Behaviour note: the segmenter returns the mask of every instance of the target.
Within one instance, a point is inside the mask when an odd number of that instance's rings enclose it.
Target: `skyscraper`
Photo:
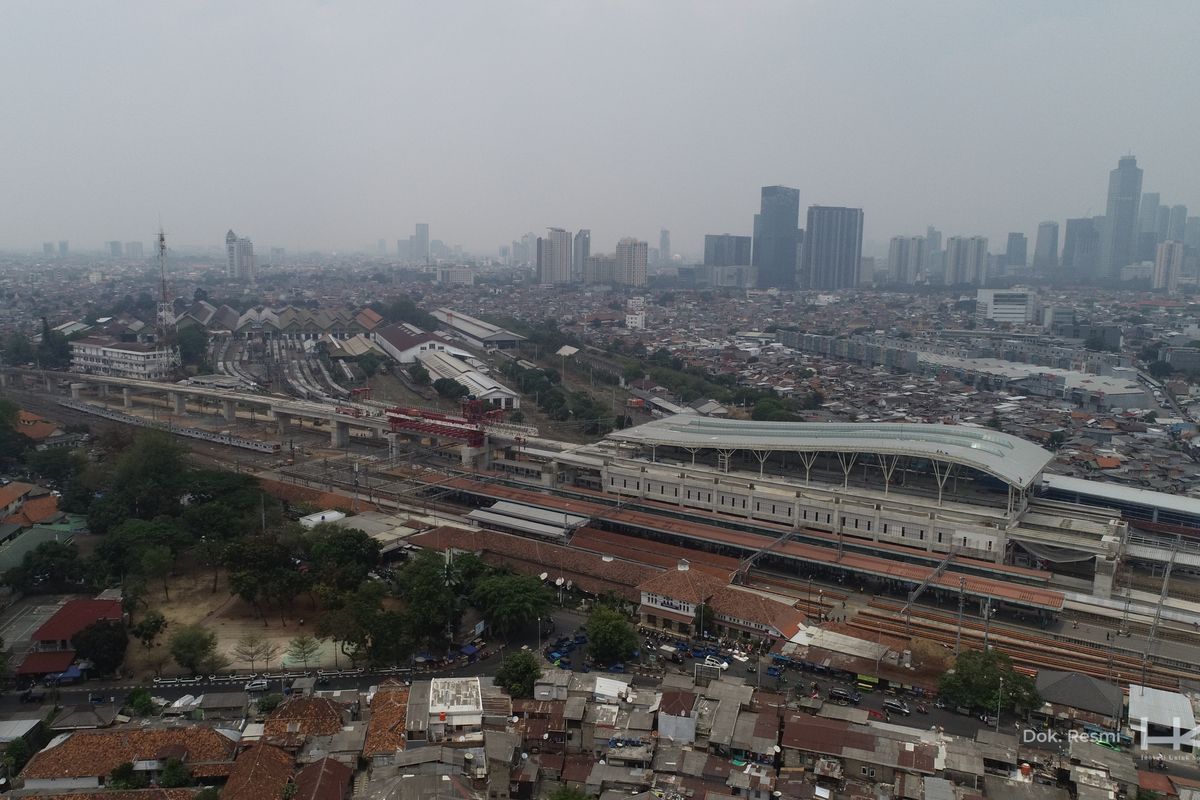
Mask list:
[[[1138,227],[1140,232],[1152,232],[1157,230],[1157,217],[1160,204],[1160,193],[1143,193],[1141,198],[1139,210],[1139,225]]]
[[[950,285],[966,284],[980,286],[987,282],[988,248],[988,238],[980,236],[955,236],[947,238],[944,258],[945,264],[945,284]]]
[[[1170,208],[1164,205],[1160,205],[1157,210],[1157,215],[1155,229],[1157,236],[1159,242],[1166,240],[1169,226],[1170,212]]]
[[[226,277],[231,280],[248,281],[254,281],[256,276],[255,261],[252,242],[249,238],[239,238],[233,230],[229,230],[226,237],[227,263]]]
[[[940,270],[942,266],[942,233],[932,226],[927,226],[926,237],[925,261],[924,268],[927,275],[936,270]]]
[[[646,272],[648,253],[648,243],[631,238],[623,238],[617,244],[615,256],[615,282],[622,285],[639,287],[645,285],[647,277]]]
[[[1186,233],[1187,207],[1183,205],[1175,205],[1170,208],[1166,240],[1180,242],[1184,241]]]
[[[110,257],[117,258],[123,257],[123,247],[122,242],[116,240],[107,242]]]
[[[752,264],[757,268],[758,288],[794,288],[796,281],[797,251],[799,244],[799,193],[797,189],[781,186],[762,187],[760,213],[754,217]]]
[[[904,285],[910,285],[916,282],[917,278],[925,271],[927,237],[915,236],[908,237],[898,236],[891,239],[889,249],[888,269],[893,283]]]
[[[1185,253],[1185,245],[1179,241],[1169,240],[1158,245],[1157,250],[1153,275],[1153,289],[1164,289],[1172,293],[1177,291],[1179,278],[1182,273]]]
[[[43,256],[53,256],[55,253],[55,244],[52,242],[43,242]]]
[[[546,285],[570,283],[571,278],[573,251],[572,246],[572,236],[570,232],[560,228],[548,228],[546,236],[537,239],[537,271],[539,283]]]
[[[1137,167],[1135,156],[1126,156],[1119,159],[1118,167],[1110,172],[1105,227],[1101,242],[1101,252],[1099,277],[1105,279],[1116,279],[1121,268],[1131,263],[1135,257],[1136,237],[1143,171]]]
[[[1185,246],[1194,250],[1200,251],[1200,217],[1188,217],[1185,226]]]
[[[752,237],[727,234],[714,235],[710,234],[705,236],[704,265],[709,266],[747,266],[751,265]]]
[[[1093,218],[1067,219],[1062,254],[1062,269],[1077,280],[1089,278],[1094,275],[1098,262],[1100,239],[1100,231]]]
[[[1009,232],[1008,237],[1004,261],[1006,266],[1025,267],[1028,262],[1028,243],[1025,234],[1018,232]]]
[[[574,236],[571,280],[576,283],[583,282],[585,267],[591,252],[590,245],[590,229],[581,229]]]
[[[1047,221],[1039,224],[1035,246],[1034,262],[1033,267],[1038,270],[1049,271],[1057,269],[1059,265],[1059,224],[1054,221]]]
[[[69,254],[69,244],[68,240],[58,240],[58,253],[59,257],[66,258]]]
[[[862,255],[863,211],[857,208],[812,206],[808,209],[803,251],[802,287],[827,291],[858,287]]]
[[[125,257],[132,259],[143,259],[143,243],[139,241],[135,241],[133,242],[126,242],[124,245]]]
[[[670,240],[670,231],[665,229],[661,229],[659,239],[659,259],[662,264],[670,263],[672,256]]]
[[[409,260],[421,264],[428,264],[430,253],[429,224],[425,223],[417,223],[415,226],[415,234],[410,238],[409,251]]]

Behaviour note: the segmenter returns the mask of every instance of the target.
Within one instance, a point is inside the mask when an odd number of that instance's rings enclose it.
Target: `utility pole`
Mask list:
[[[996,732],[999,733],[1000,721],[1000,717],[1002,702],[1003,688],[1004,680],[1003,676],[1000,676],[999,681],[999,689],[997,703],[996,726]]]
[[[965,596],[965,577],[960,576],[959,585],[958,615],[957,626],[955,650],[956,657],[960,654],[961,648],[961,641]]]
[[[989,648],[989,640],[990,626],[993,610],[990,597],[985,597],[986,604],[984,611],[985,630],[984,631],[984,652],[986,653]]]

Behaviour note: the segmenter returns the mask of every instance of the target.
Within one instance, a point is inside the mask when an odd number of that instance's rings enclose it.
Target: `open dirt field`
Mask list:
[[[153,677],[157,667],[165,675],[183,674],[169,656],[169,641],[172,632],[185,624],[200,624],[217,634],[218,648],[231,662],[225,671],[250,672],[249,664],[236,661],[232,651],[239,639],[252,631],[278,645],[279,654],[268,667],[275,672],[282,665],[291,668],[303,668],[303,664],[293,664],[285,657],[289,642],[303,633],[315,636],[315,613],[309,597],[299,596],[283,621],[275,608],[267,608],[265,620],[259,617],[252,607],[229,593],[223,571],[213,594],[211,572],[203,571],[173,576],[170,581],[170,597],[165,599],[161,585],[149,588],[147,600],[150,608],[162,611],[169,624],[154,648],[147,649],[139,641],[131,639],[124,668],[140,678]],[[335,643],[325,642],[321,654],[308,664],[309,669],[335,667]],[[336,663],[347,667],[345,656],[338,655]],[[267,671],[260,662],[254,666],[257,672]]]

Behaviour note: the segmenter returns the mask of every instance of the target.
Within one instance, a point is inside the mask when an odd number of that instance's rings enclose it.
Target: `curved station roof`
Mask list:
[[[1052,458],[1051,452],[1023,439],[986,428],[937,424],[893,423],[820,423],[764,422],[676,415],[610,433],[607,438],[614,441],[657,447],[667,446],[689,449],[768,451],[772,452],[861,453],[922,458],[965,466],[993,476],[1018,489],[1026,489],[1034,482]]]

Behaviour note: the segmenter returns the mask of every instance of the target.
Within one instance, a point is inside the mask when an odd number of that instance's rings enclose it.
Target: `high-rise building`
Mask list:
[[[1177,291],[1179,278],[1182,273],[1185,253],[1185,245],[1180,241],[1169,240],[1158,245],[1154,264],[1153,281],[1153,289],[1157,290],[1164,289],[1172,293]]]
[[[802,286],[809,289],[832,290],[858,287],[861,264],[863,229],[863,210],[858,208],[811,206],[808,210],[803,249]]]
[[[1004,262],[1006,266],[1015,267],[1023,267],[1027,266],[1028,260],[1028,244],[1026,234],[1018,232],[1010,232],[1008,236]]]
[[[1094,218],[1067,219],[1062,254],[1062,268],[1077,280],[1085,279],[1094,275],[1098,264],[1101,231]]]
[[[1175,205],[1170,208],[1168,224],[1166,236],[1166,240],[1172,241],[1183,242],[1186,234],[1187,207],[1183,205]]]
[[[1119,159],[1118,167],[1110,172],[1106,214],[1106,222],[1101,241],[1100,277],[1104,279],[1116,279],[1121,268],[1132,262],[1135,256],[1136,240],[1135,232],[1138,223],[1143,171],[1137,167],[1135,156],[1126,156]]]
[[[68,240],[59,240],[57,244],[59,257],[64,258],[69,255],[69,244]]]
[[[572,282],[583,282],[585,269],[587,261],[591,254],[589,229],[581,229],[574,235],[573,244],[572,273],[571,278]]]
[[[411,238],[397,239],[397,257],[399,261],[404,262],[411,260],[410,248]]]
[[[126,242],[124,245],[125,257],[132,259],[142,259],[144,256],[143,243],[139,241],[135,241],[133,242]]]
[[[920,236],[903,237],[898,236],[891,239],[889,249],[888,269],[890,274],[890,280],[894,283],[905,285],[912,285],[925,270],[927,238]]]
[[[233,230],[229,230],[226,237],[227,264],[226,277],[231,280],[247,281],[254,282],[256,275],[255,260],[252,241],[248,238],[239,238]]]
[[[1033,267],[1038,270],[1049,271],[1057,269],[1059,265],[1059,224],[1055,221],[1047,221],[1039,224],[1035,246],[1034,262]]]
[[[409,253],[408,260],[420,264],[429,264],[430,250],[429,225],[426,223],[416,223],[414,235],[409,238]]]
[[[615,283],[634,287],[646,285],[647,275],[648,243],[631,238],[623,238],[617,244],[615,256]]]
[[[943,251],[942,244],[942,233],[932,226],[927,226],[927,230],[925,235],[926,243],[924,268],[927,276],[935,271],[940,271],[942,267],[942,255]]]
[[[539,283],[544,285],[567,284],[571,281],[573,251],[572,233],[560,228],[548,228],[546,236],[537,239],[537,271]]]
[[[1200,217],[1188,217],[1185,226],[1185,236],[1184,240],[1185,246],[1196,251],[1200,251]]]
[[[796,281],[797,255],[800,239],[798,224],[799,220],[799,193],[797,189],[781,186],[762,187],[760,213],[754,217],[752,263],[757,269],[758,288],[794,288]]]
[[[659,239],[659,262],[665,264],[671,262],[672,257],[670,240],[670,231],[665,229],[661,229]]]
[[[613,285],[616,281],[616,259],[612,255],[590,255],[584,264],[583,282],[590,285]]]
[[[750,236],[740,236],[728,234],[710,234],[705,236],[704,261],[705,266],[749,266],[751,262],[752,240]]]
[[[110,257],[117,258],[123,257],[123,247],[122,242],[116,240],[107,242]]]
[[[988,238],[981,236],[954,236],[946,239],[944,260],[945,264],[945,284],[950,285],[969,285],[980,286],[987,282],[988,274]]]
[[[55,253],[55,246],[54,242],[43,242],[43,256],[53,256]]]
[[[1139,223],[1138,228],[1139,232],[1156,232],[1158,210],[1160,206],[1160,193],[1142,193],[1139,209]]]

